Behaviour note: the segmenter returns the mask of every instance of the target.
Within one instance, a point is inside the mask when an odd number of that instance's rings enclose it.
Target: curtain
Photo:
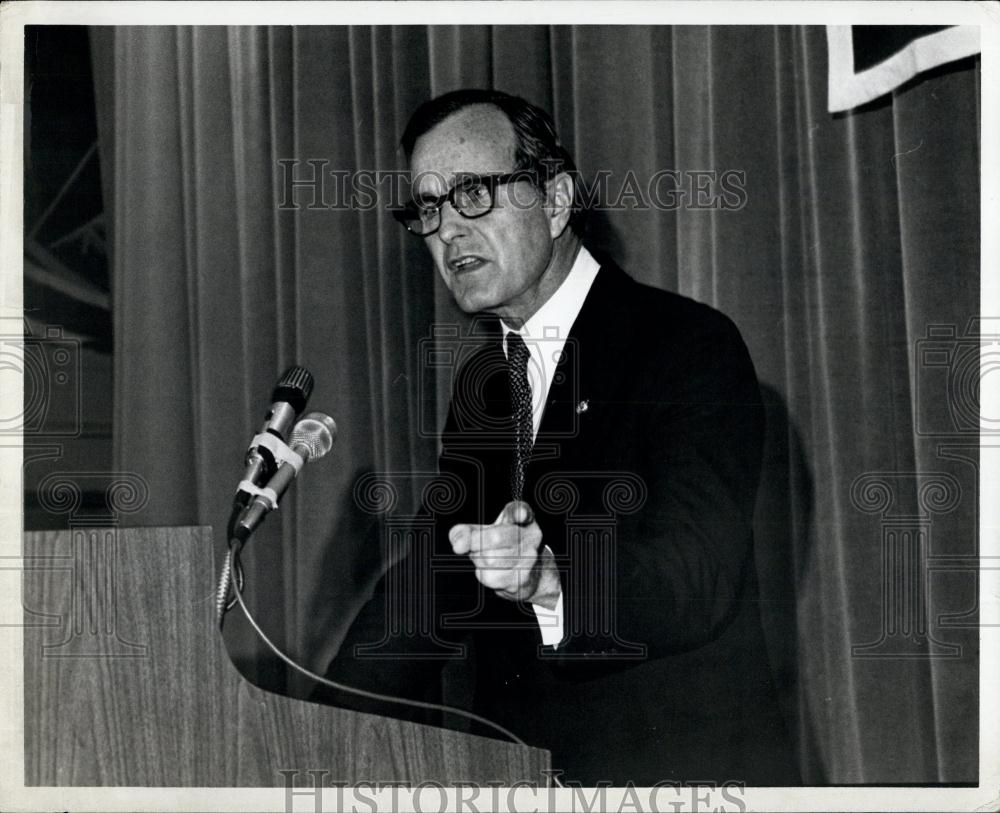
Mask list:
[[[757,519],[758,560],[769,646],[806,778],[810,783],[975,782],[978,748],[977,551],[978,399],[979,225],[979,62],[972,58],[918,79],[882,100],[845,114],[827,114],[825,32],[813,27],[278,27],[272,28],[97,28],[92,31],[103,164],[113,223],[116,465],[147,479],[151,497],[143,524],[210,524],[221,541],[246,443],[258,426],[278,372],[301,363],[317,375],[312,404],[334,415],[340,431],[331,459],[313,464],[246,551],[248,598],[274,639],[312,668],[323,668],[381,557],[363,541],[366,521],[353,491],[364,472],[432,472],[448,393],[446,376],[420,360],[434,324],[466,326],[417,243],[394,223],[385,208],[309,205],[316,190],[299,185],[286,207],[289,183],[330,171],[403,170],[398,139],[409,113],[424,99],[463,86],[493,87],[524,96],[550,110],[585,177],[604,170],[611,180],[586,241],[642,281],[706,301],[733,317],[750,347],[768,406],[768,444]],[[253,680],[294,694],[297,690],[235,619],[226,630],[232,657]],[[661,170],[674,170],[690,195],[680,207],[618,194],[630,172],[641,190]],[[737,193],[726,205],[698,206],[689,178],[730,171]]]

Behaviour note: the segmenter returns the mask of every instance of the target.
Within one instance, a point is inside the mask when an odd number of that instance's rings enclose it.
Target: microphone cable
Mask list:
[[[216,616],[220,631],[223,625],[225,614],[235,606],[236,602],[235,596],[230,598],[232,579],[234,575],[238,581],[239,587],[243,587],[244,581],[242,568],[237,560],[235,568],[228,553],[224,558],[215,594]],[[243,510],[246,506],[246,501],[241,499],[239,492],[234,499],[233,507],[227,525],[227,537],[232,541],[235,537],[236,524]]]
[[[426,710],[462,717],[499,733],[514,743],[526,747],[531,747],[515,734],[501,725],[475,713],[447,705],[386,695],[354,687],[331,680],[314,672],[299,664],[272,642],[256,621],[245,602],[243,594],[243,578],[237,578],[231,582],[235,599],[254,631],[270,650],[286,664],[308,678],[332,689],[375,701],[407,706],[417,709]],[[229,550],[223,570],[233,573],[243,573],[238,560],[243,543],[238,538],[231,538],[229,546]],[[564,787],[556,776],[549,774],[547,778],[558,787]]]

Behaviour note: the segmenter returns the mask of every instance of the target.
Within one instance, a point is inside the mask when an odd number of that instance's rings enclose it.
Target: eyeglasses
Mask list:
[[[442,208],[447,201],[463,218],[472,219],[482,217],[491,211],[495,203],[495,189],[501,185],[524,180],[535,181],[535,175],[526,169],[510,173],[486,175],[471,175],[463,177],[443,195],[436,197],[428,197],[407,203],[404,207],[393,211],[393,216],[412,234],[423,237],[433,234],[440,228]]]

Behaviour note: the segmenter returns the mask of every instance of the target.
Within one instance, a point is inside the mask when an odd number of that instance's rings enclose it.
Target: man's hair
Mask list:
[[[515,138],[514,171],[530,173],[539,189],[544,193],[546,183],[556,175],[563,172],[569,174],[574,183],[574,199],[569,224],[573,232],[580,236],[586,212],[581,192],[579,174],[573,159],[560,140],[552,120],[547,112],[522,98],[499,91],[480,89],[461,89],[444,94],[422,104],[413,112],[400,141],[408,162],[417,140],[451,115],[473,105],[488,104],[503,112],[513,127]]]

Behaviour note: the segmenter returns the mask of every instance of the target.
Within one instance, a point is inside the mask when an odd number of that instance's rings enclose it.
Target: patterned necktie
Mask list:
[[[514,457],[512,463],[511,482],[512,500],[521,500],[524,486],[525,468],[529,459],[533,443],[532,394],[527,374],[529,351],[522,338],[517,333],[507,333],[508,370],[515,431]]]

